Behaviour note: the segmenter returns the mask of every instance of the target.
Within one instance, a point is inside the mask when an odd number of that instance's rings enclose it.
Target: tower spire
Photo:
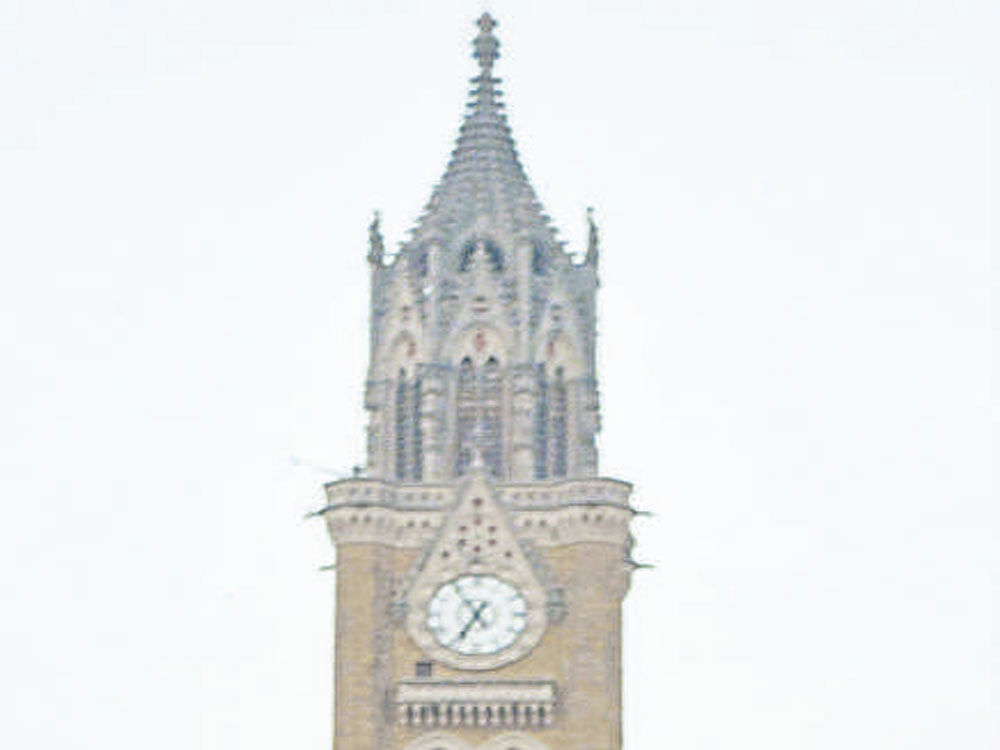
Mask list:
[[[500,55],[500,42],[495,34],[498,23],[490,13],[483,13],[476,22],[478,32],[472,41],[472,56],[478,64],[478,74],[470,79],[471,89],[457,139],[446,169],[403,249],[403,254],[428,242],[435,242],[442,249],[442,269],[450,269],[459,263],[461,249],[472,234],[482,233],[482,223],[488,224],[494,233],[506,232],[532,238],[552,247],[557,243],[555,230],[537,197],[520,162],[502,101],[501,80],[493,74]]]

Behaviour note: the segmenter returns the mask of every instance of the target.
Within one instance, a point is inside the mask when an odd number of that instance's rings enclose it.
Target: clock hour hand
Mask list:
[[[464,605],[468,607],[471,610],[475,611],[475,605],[472,600],[468,599],[456,583],[453,583],[452,586],[455,592],[459,597]]]

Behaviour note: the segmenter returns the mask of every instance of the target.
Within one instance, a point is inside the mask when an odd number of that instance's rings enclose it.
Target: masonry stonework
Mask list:
[[[484,13],[473,46],[479,68],[452,158],[409,240],[392,256],[387,255],[377,216],[369,230],[369,261],[372,279],[370,361],[364,401],[369,414],[367,466],[356,477],[326,485],[327,505],[320,510],[337,550],[336,583],[334,746],[337,750],[614,750],[621,748],[621,608],[632,570],[630,484],[599,476],[595,436],[600,428],[596,365],[596,301],[599,236],[590,211],[586,253],[570,255],[543,210],[519,161],[492,68],[500,55],[494,20]]]

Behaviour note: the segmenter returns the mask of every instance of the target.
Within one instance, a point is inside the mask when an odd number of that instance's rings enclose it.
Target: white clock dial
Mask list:
[[[485,575],[465,575],[448,582],[439,588],[430,601],[427,612],[427,626],[441,645],[458,653],[467,655],[496,653],[510,646],[525,628],[527,613],[527,606],[523,597],[515,587],[493,576]]]

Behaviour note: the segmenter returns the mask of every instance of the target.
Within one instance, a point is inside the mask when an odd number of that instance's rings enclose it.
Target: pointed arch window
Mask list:
[[[563,367],[557,367],[552,387],[551,423],[552,437],[552,477],[563,478],[567,475],[567,450],[568,446],[567,433],[567,391]]]
[[[549,418],[549,399],[545,363],[538,365],[536,384],[537,391],[534,418],[534,474],[536,479],[546,479],[548,475],[548,440]]]
[[[490,356],[483,367],[481,387],[482,399],[482,442],[483,460],[488,470],[496,477],[501,476],[502,453],[502,426],[501,417],[502,379],[499,362],[495,357]]]
[[[569,415],[569,404],[568,391],[564,368],[556,367],[554,376],[549,376],[544,363],[537,366],[536,395],[534,414],[534,475],[536,479],[565,478],[568,472],[568,459],[569,439],[568,435]]]
[[[463,245],[459,263],[459,270],[463,272],[468,270],[472,263],[472,259],[480,243],[484,246],[485,252],[490,264],[490,268],[494,271],[502,271],[504,266],[503,253],[499,246],[491,240],[479,240],[477,239],[468,241]]]
[[[417,374],[414,378],[411,388],[411,402],[410,406],[412,426],[412,442],[410,471],[412,480],[420,481],[423,477],[423,443],[422,420],[422,380]]]
[[[417,374],[410,380],[405,369],[400,369],[395,384],[393,408],[394,438],[394,475],[397,480],[418,480],[422,478],[422,468],[423,462],[422,445],[423,439],[421,421],[421,378]]]
[[[405,370],[400,369],[396,383],[394,409],[395,433],[395,477],[400,480],[406,478],[406,460],[408,437],[409,415],[407,407],[407,382]]]
[[[456,442],[455,475],[460,476],[465,474],[472,463],[477,447],[481,454],[484,465],[494,476],[501,477],[503,470],[503,427],[502,420],[503,398],[503,376],[501,364],[495,356],[489,356],[481,366],[476,367],[470,357],[465,357],[460,363],[457,381],[456,414]]]
[[[470,357],[465,357],[460,363],[457,383],[456,414],[456,436],[457,448],[455,474],[459,476],[464,474],[472,461],[474,435],[477,412],[477,394],[475,370]]]

